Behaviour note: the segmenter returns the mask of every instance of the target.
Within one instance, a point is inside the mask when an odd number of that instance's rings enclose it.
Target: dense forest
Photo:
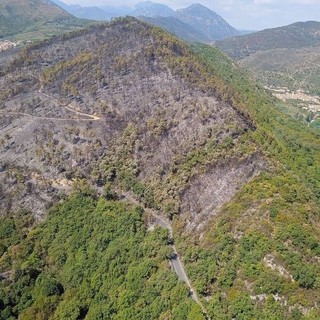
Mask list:
[[[25,212],[11,218],[2,218],[1,225],[2,252],[6,250],[6,246],[11,246],[10,251],[1,258],[1,269],[13,268],[13,274],[2,274],[0,299],[1,307],[1,319],[42,319],[192,319],[203,319],[201,309],[188,295],[188,290],[170,269],[168,258],[170,254],[167,231],[159,228],[149,232],[146,228],[142,209],[124,202],[108,200],[104,197],[96,199],[93,191],[84,188],[50,210],[47,221],[34,228],[29,233],[25,230],[33,224],[29,214]]]
[[[14,127],[4,120],[0,127],[8,136],[2,142],[1,151],[7,161],[0,175],[5,202],[11,196],[24,210],[8,203],[0,225],[1,313],[3,319],[177,319],[204,319],[201,309],[191,298],[189,290],[170,268],[168,259],[172,253],[168,232],[158,227],[149,231],[147,215],[143,208],[152,208],[172,220],[176,245],[192,282],[211,319],[319,319],[320,275],[319,259],[320,251],[319,215],[320,203],[320,164],[319,131],[304,126],[282,110],[281,103],[252,81],[251,77],[217,49],[204,45],[189,46],[161,30],[131,18],[126,18],[37,44],[21,52],[2,72],[1,83],[8,85],[0,93]],[[21,200],[21,195],[17,190],[35,194],[32,205]],[[142,206],[137,206],[121,197],[129,191]],[[42,202],[55,203],[45,216],[43,207],[34,204]],[[30,136],[27,149],[21,137],[20,126]],[[19,78],[14,92],[7,88]],[[23,157],[16,156],[18,150],[26,150]],[[58,191],[67,192],[70,196],[62,196]],[[41,130],[34,127],[41,120]],[[48,197],[39,199],[39,192]],[[39,224],[38,217],[47,218]]]

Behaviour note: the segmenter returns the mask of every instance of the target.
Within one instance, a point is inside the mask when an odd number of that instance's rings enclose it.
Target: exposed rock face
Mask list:
[[[188,186],[182,194],[182,199],[181,214],[185,215],[189,220],[189,224],[188,228],[200,227],[202,222],[206,222],[212,215],[216,214],[221,206],[229,201],[243,185],[252,179],[263,170],[266,168],[266,164],[256,156],[244,160],[238,159],[224,163],[219,164],[215,166],[209,166],[204,174],[199,175],[190,181]]]

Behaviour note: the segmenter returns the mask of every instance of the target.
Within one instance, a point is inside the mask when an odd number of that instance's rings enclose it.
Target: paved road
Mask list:
[[[167,229],[169,232],[169,237],[172,239],[173,243],[171,246],[174,256],[170,259],[170,263],[172,267],[176,273],[179,279],[186,283],[189,288],[190,295],[201,308],[203,313],[207,320],[211,320],[206,309],[200,300],[195,289],[192,285],[188,277],[175,245],[174,244],[173,230],[170,221],[164,216],[155,210],[146,207],[132,196],[132,194],[126,192],[121,194],[129,201],[138,205],[142,206],[144,209],[153,219],[154,224],[156,224],[162,227]]]
[[[185,281],[183,282],[188,283],[188,278],[186,274],[182,265],[182,263],[178,255],[177,257],[173,258],[170,259],[170,263],[173,269],[174,269],[180,280]]]

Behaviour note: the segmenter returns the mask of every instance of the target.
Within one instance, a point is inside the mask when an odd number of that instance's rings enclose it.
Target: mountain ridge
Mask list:
[[[298,48],[317,45],[320,45],[320,37],[319,33],[320,27],[320,22],[314,21],[309,21],[307,22],[299,22],[291,24],[287,26],[268,29],[245,35],[216,42],[215,44],[222,50],[235,59],[241,59],[258,51],[263,51],[272,49],[287,48]]]
[[[144,16],[152,18],[159,16],[164,17],[168,17],[173,16],[175,12],[171,8],[166,5],[158,3],[155,3],[151,1],[146,1],[144,2],[138,3],[135,7],[131,15],[136,16]]]
[[[195,29],[189,25],[176,18],[171,16],[172,17],[157,17],[153,18],[143,17],[138,17],[138,18],[151,24],[162,28],[172,34],[186,41],[193,42],[202,42],[207,43],[211,40],[208,38],[198,30]]]
[[[43,36],[48,37],[62,32],[75,30],[88,24],[88,23],[75,18],[64,10],[51,1],[33,0],[27,0],[23,1],[19,0],[2,0],[2,9],[0,13],[1,25],[0,34],[0,38],[11,38],[19,40],[26,38],[29,40],[34,36],[34,40],[43,38]]]
[[[246,35],[215,42],[215,45],[231,57],[239,61],[241,65],[251,70],[256,77],[261,83],[275,91],[273,92],[277,95],[277,90],[284,90],[284,98],[289,104],[289,108],[293,110],[291,113],[304,120],[305,124],[310,125],[310,119],[316,118],[320,111],[320,104],[311,102],[320,94],[319,85],[320,84],[319,73],[320,22],[314,21],[292,23],[287,26],[263,30],[252,34]],[[290,99],[290,92],[299,95],[299,90],[310,96],[300,99]]]
[[[175,16],[183,22],[188,24],[194,28],[199,30],[211,41],[221,39],[239,34],[239,32],[228,24],[223,18],[216,13],[204,6],[200,4],[194,4],[184,9],[177,10]]]
[[[201,309],[192,300],[187,286],[179,281],[170,268],[169,261],[174,256],[168,245],[173,241],[167,231],[152,224],[152,220],[137,203],[158,210],[171,221],[175,236],[174,241],[193,285],[210,318],[217,319],[275,319],[319,318],[320,313],[317,307],[320,243],[319,225],[320,187],[319,165],[320,161],[319,132],[302,125],[281,111],[278,100],[274,98],[233,61],[216,48],[206,45],[188,45],[160,29],[133,18],[123,18],[38,43],[16,53],[3,69],[0,79],[1,119],[0,160],[1,210],[4,214],[0,223],[1,245],[0,273],[4,280],[0,282],[1,317],[37,318],[45,314],[46,318],[75,320],[81,318],[150,319],[205,319]],[[122,196],[126,191],[134,195],[135,203],[128,203]],[[43,223],[33,228],[32,219],[47,217]],[[47,207],[56,204],[47,214]]]
[[[101,20],[108,20],[112,18],[112,15],[107,13],[106,11],[100,8],[95,6],[91,7],[83,7],[79,5],[69,5],[59,0],[52,0],[53,2],[71,14],[78,18],[84,19]]]
[[[117,17],[123,15],[129,15],[142,18],[144,20],[164,28],[168,31],[178,36],[187,41],[204,42],[208,43],[213,41],[240,34],[241,33],[231,26],[220,16],[208,8],[200,4],[194,4],[186,8],[175,11],[166,5],[149,1],[137,3],[134,8],[125,8],[117,13],[117,8],[101,7],[102,11],[105,12],[107,20],[113,17]],[[81,7],[74,10],[73,6],[63,5],[63,7],[71,13],[82,18],[100,19],[103,17],[103,13],[97,14],[90,14],[90,8]],[[186,31],[184,34],[183,30],[183,24],[185,25]],[[60,4],[61,0],[53,0]],[[86,12],[88,16],[84,16]]]

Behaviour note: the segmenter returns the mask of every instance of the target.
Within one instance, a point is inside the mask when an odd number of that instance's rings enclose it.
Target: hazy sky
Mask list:
[[[256,30],[266,28],[286,25],[294,22],[312,20],[320,21],[320,0],[236,0],[215,0],[211,1],[205,0],[197,0],[193,1],[183,0],[163,0],[157,1],[152,1],[169,5],[173,9],[183,8],[197,2],[206,6],[219,14],[233,26],[240,29],[249,29]],[[118,6],[133,6],[142,1],[138,0],[62,0],[63,2],[71,4],[79,4],[85,6],[101,6],[105,5]]]

